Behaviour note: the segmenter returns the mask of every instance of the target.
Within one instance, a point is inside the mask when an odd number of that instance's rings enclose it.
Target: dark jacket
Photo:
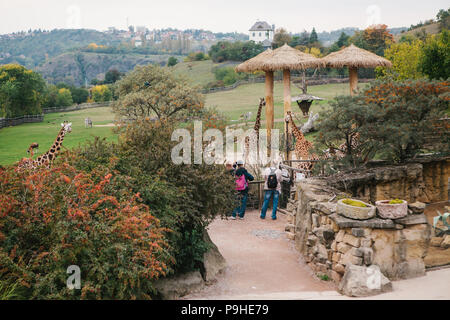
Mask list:
[[[240,177],[241,175],[245,175],[245,177],[247,181],[253,181],[254,179],[254,177],[243,167],[236,169],[235,175],[236,177]],[[239,191],[241,193],[248,193],[248,186],[245,190]]]

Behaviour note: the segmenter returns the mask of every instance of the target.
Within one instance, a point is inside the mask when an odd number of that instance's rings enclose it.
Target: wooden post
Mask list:
[[[358,72],[357,74],[358,69],[355,67],[349,67],[349,76],[350,88],[350,92],[351,96],[354,96],[357,89],[358,81]]]
[[[266,119],[267,137],[268,141],[267,142],[267,146],[268,150],[267,151],[268,156],[270,156],[271,144],[271,131],[274,126],[274,100],[273,96],[274,86],[274,76],[273,71],[266,71],[265,81],[266,101]]]
[[[284,92],[284,116],[285,118],[288,111],[292,111],[291,106],[291,91],[290,70],[286,69],[288,70],[283,70],[283,74]],[[285,130],[286,128],[287,127],[285,123]]]

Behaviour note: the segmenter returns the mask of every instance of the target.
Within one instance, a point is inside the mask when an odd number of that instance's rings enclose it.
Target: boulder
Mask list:
[[[342,199],[338,201],[337,206],[337,214],[338,214],[347,218],[358,220],[367,220],[374,217],[376,213],[376,207],[366,203],[364,204],[368,207],[360,207],[349,205],[343,203],[344,199]]]
[[[445,249],[450,248],[450,235],[446,235],[441,243],[441,247]]]
[[[423,214],[417,214],[409,215],[403,218],[396,219],[395,222],[399,224],[406,225],[424,224],[428,224],[426,216],[422,213]]]
[[[424,213],[424,212],[426,205],[425,203],[419,202],[416,202],[408,204],[408,208],[411,210],[412,214],[420,214]]]
[[[204,254],[203,259],[203,276],[205,281],[208,282],[214,281],[219,273],[221,273],[226,267],[226,262],[224,258],[220,252],[217,247],[212,241],[209,236],[207,232],[204,232],[204,241],[208,244],[209,248]]]
[[[200,289],[204,286],[204,282],[201,273],[198,271],[188,273],[184,274],[173,277],[160,279],[155,282],[154,285],[163,300],[174,300],[178,298]]]
[[[379,267],[375,265],[368,267],[363,266],[347,265],[345,271],[345,273],[339,285],[339,292],[350,297],[362,297],[371,296],[387,292],[392,291],[392,283],[381,272]]]

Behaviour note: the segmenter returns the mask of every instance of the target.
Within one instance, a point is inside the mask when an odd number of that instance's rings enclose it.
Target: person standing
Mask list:
[[[240,200],[240,205],[233,210],[232,215],[232,219],[235,220],[238,213],[241,220],[244,218],[248,196],[248,181],[253,181],[254,177],[245,169],[244,164],[242,160],[237,162],[237,168],[235,172],[236,189],[239,202]]]
[[[264,200],[260,217],[261,219],[265,219],[267,210],[270,202],[271,198],[273,198],[272,220],[277,220],[277,215],[276,217],[278,203],[281,192],[282,171],[274,166],[265,169],[264,176],[265,181],[264,188],[265,193],[264,196]]]

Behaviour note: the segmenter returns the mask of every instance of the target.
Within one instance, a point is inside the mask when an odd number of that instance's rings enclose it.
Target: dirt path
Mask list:
[[[305,264],[293,246],[293,242],[287,239],[284,230],[287,218],[282,214],[278,214],[278,220],[272,222],[269,211],[266,220],[260,220],[258,211],[247,211],[244,220],[225,220],[217,219],[209,226],[209,235],[227,261],[227,267],[224,273],[220,275],[217,283],[207,287],[200,292],[184,297],[184,299],[224,299],[228,296],[234,296],[278,294],[289,292],[329,292],[336,289],[332,283],[319,280]]]

